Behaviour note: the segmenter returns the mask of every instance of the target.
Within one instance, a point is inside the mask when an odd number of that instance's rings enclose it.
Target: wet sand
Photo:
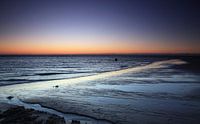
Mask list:
[[[25,109],[24,107],[20,106],[10,105],[12,104],[1,103],[0,106],[0,123],[3,124],[65,124],[65,119],[58,116],[51,114],[34,110],[32,109]]]
[[[199,115],[198,111],[196,112],[196,108],[198,108],[198,104],[200,102],[194,102],[191,107],[187,106],[189,115],[188,115],[183,112],[180,113],[173,109],[169,111],[162,111],[167,110],[164,105],[170,105],[175,103],[179,106],[182,102],[178,103],[177,101],[168,101],[167,97],[163,99],[146,98],[139,94],[134,94],[134,96],[130,96],[129,94],[121,92],[118,94],[109,94],[114,92],[106,90],[104,94],[102,92],[98,92],[98,90],[91,90],[87,92],[85,90],[76,89],[77,87],[86,83],[94,82],[99,79],[106,78],[111,78],[114,76],[118,76],[122,74],[129,73],[136,73],[144,71],[151,69],[162,68],[170,64],[182,64],[186,62],[175,60],[169,60],[167,61],[156,62],[145,66],[130,68],[125,69],[111,72],[107,72],[100,74],[90,76],[71,79],[51,81],[40,82],[36,83],[22,84],[13,85],[0,87],[1,101],[7,102],[13,104],[12,100],[8,100],[6,97],[10,95],[14,96],[15,98],[28,104],[39,104],[46,108],[53,108],[53,109],[63,113],[72,113],[77,115],[81,115],[84,117],[88,117],[92,120],[93,118],[92,124],[96,124],[96,122],[103,123],[114,123],[121,124],[138,123],[142,122],[147,124],[151,122],[151,123],[168,124],[168,123],[175,124],[187,124],[192,123],[196,124],[199,118],[190,116],[192,113],[194,116]],[[122,99],[118,99],[117,95],[127,96]],[[183,101],[184,104],[190,104],[190,101]],[[196,113],[193,113],[193,110],[188,110],[193,108]],[[20,103],[14,101],[16,105]],[[148,103],[152,104],[148,108]],[[183,109],[180,107],[176,107],[179,109]],[[77,120],[81,120],[79,117]],[[153,109],[150,107],[155,107]],[[193,106],[196,105],[197,107]]]

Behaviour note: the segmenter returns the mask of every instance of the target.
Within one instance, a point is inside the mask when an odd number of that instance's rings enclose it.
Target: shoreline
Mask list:
[[[99,80],[103,78],[109,78],[120,75],[128,73],[136,73],[141,72],[152,69],[156,69],[165,68],[172,65],[179,65],[187,63],[177,59],[172,60],[160,61],[150,63],[150,64],[127,68],[120,70],[102,73],[95,75],[77,78],[73,79],[69,79],[50,81],[12,85],[0,87],[0,97],[2,102],[11,103],[12,100],[17,99],[26,104],[30,105],[39,109],[41,108],[62,113],[62,115],[70,115],[74,114],[77,116],[84,116],[84,118],[88,118],[92,119],[96,121],[105,121],[110,124],[111,123],[125,124],[133,121],[137,123],[141,121],[147,122],[153,120],[151,119],[156,117],[159,119],[151,121],[156,123],[165,122],[169,119],[173,119],[172,123],[173,122],[183,122],[182,118],[188,121],[196,121],[195,118],[188,116],[184,113],[180,113],[180,119],[172,115],[177,113],[173,111],[169,111],[163,112],[156,114],[157,110],[150,109],[149,111],[145,111],[150,108],[141,106],[138,102],[149,102],[153,104],[153,106],[160,102],[164,105],[171,105],[171,103],[176,103],[176,105],[180,105],[179,101],[173,101],[174,99],[165,104],[163,100],[167,100],[165,99],[149,98],[151,99],[139,97],[131,96],[129,97],[138,99],[136,100],[132,99],[127,102],[126,97],[121,97],[126,95],[120,93],[108,90],[110,89],[102,90],[102,94],[96,96],[91,94],[95,93],[100,94],[98,88],[87,92],[87,88],[83,87],[86,85],[84,83],[92,83]],[[72,120],[78,121],[86,119],[79,119],[75,118],[70,120],[69,124],[71,124]],[[107,94],[111,95],[109,96],[121,95],[120,98],[116,97],[107,97]],[[86,124],[103,124],[101,123],[91,123]],[[14,98],[10,97],[11,100],[9,100],[9,96],[13,96]],[[136,114],[136,116],[132,117],[132,114]],[[104,94],[104,90],[108,93]],[[193,109],[193,107],[185,107]],[[125,105],[121,103],[126,102]],[[75,94],[78,97],[74,97]],[[114,103],[119,101],[120,103]],[[145,117],[145,120],[141,119]],[[184,106],[179,107],[185,108]],[[89,95],[91,97],[86,97]],[[16,100],[16,105],[18,104]],[[39,107],[34,105],[39,105]],[[199,112],[194,112],[195,114]],[[189,122],[185,122],[186,124]],[[109,93],[114,93],[110,94]]]
[[[36,117],[37,116],[42,113],[41,117],[42,116],[47,116],[50,118],[43,118],[39,121],[47,122],[50,121],[50,124],[91,124],[115,124],[109,120],[103,119],[98,119],[94,117],[86,115],[75,113],[70,112],[66,112],[60,111],[52,107],[48,107],[37,103],[32,102],[25,102],[16,98],[12,96],[8,96],[10,97],[7,97],[7,103],[4,103],[0,102],[0,109],[5,111],[0,111],[0,124],[2,121],[2,124],[5,122],[3,121],[9,121],[18,122],[19,117],[15,115],[15,111],[17,112],[18,108],[23,113],[28,111],[29,113],[28,118],[32,118],[32,114],[36,113]],[[55,122],[51,120],[53,118],[57,119]],[[34,123],[40,124],[40,122],[35,121]],[[14,116],[15,120],[12,120],[13,116]],[[20,122],[23,123],[27,123],[25,122]],[[5,113],[9,113],[8,115]],[[5,114],[7,115],[5,118]],[[43,124],[42,122],[41,124]],[[47,124],[49,124],[48,122]],[[57,123],[58,122],[60,123]]]
[[[144,65],[133,67],[127,68],[111,71],[101,73],[97,74],[84,76],[71,78],[58,79],[52,80],[43,81],[39,81],[28,83],[23,83],[7,85],[0,86],[0,89],[4,90],[15,89],[26,89],[30,90],[30,85],[32,90],[32,88],[41,89],[42,86],[42,89],[49,89],[56,85],[60,85],[64,86],[68,84],[68,82],[78,83],[86,81],[91,81],[103,78],[107,78],[120,75],[123,74],[129,73],[131,72],[135,73],[143,71],[150,69],[163,68],[168,65],[179,65],[188,63],[182,60],[176,59],[169,59],[165,60],[159,61],[154,62]],[[18,88],[19,87],[21,88]]]
[[[91,118],[91,119],[98,120],[98,121],[104,121],[110,123],[110,124],[116,124],[113,122],[109,120],[106,120],[106,119],[99,119],[92,116],[89,116],[89,115],[84,115],[84,114],[75,113],[75,112],[68,112],[66,111],[66,112],[61,111],[52,107],[46,106],[45,105],[39,104],[41,107],[48,108],[48,109],[51,109],[63,113],[63,114],[74,114],[74,115],[83,116],[83,117]],[[36,103],[33,102],[33,103],[30,102],[24,102],[29,104],[36,104]],[[38,104],[38,103],[37,104]]]
[[[26,109],[25,107],[21,106],[13,105],[5,103],[0,103],[0,110],[1,108],[0,115],[0,123],[3,124],[14,124],[12,123],[19,124],[23,123],[38,124],[66,124],[64,118],[60,117],[56,115],[44,112],[33,110],[35,109]],[[74,119],[72,123],[71,121],[71,124],[75,124],[75,120]],[[78,122],[77,120],[76,122]]]

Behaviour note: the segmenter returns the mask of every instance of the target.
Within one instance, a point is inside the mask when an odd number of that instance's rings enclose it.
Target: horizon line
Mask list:
[[[0,56],[71,56],[75,55],[73,56],[82,55],[200,55],[200,53],[84,53],[82,54],[0,54]]]

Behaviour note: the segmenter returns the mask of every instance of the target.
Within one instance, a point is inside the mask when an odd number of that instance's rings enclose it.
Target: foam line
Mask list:
[[[87,81],[91,81],[99,79],[107,78],[124,74],[129,73],[136,73],[144,71],[149,69],[158,68],[162,68],[171,65],[178,65],[187,63],[183,61],[178,59],[172,59],[174,60],[169,60],[154,62],[153,63],[141,66],[133,67],[130,68],[113,71],[101,73],[94,75],[81,77],[75,78],[65,79],[46,81],[42,81],[38,82],[21,84],[17,84],[5,86],[1,86],[0,89],[0,94],[2,91],[6,92],[4,91],[25,90],[40,90],[49,89],[56,85],[60,86],[64,86],[65,85],[78,83]]]

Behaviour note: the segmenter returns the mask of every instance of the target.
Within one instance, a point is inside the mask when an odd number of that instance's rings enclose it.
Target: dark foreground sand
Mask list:
[[[65,122],[64,118],[59,117],[59,116],[43,112],[38,111],[31,109],[25,109],[24,107],[12,105],[4,103],[1,103],[0,106],[0,124],[65,124]],[[75,120],[74,120],[70,123],[73,124],[80,124],[80,122]]]

